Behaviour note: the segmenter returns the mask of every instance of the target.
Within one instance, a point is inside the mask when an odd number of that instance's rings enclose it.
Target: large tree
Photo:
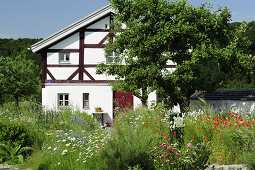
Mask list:
[[[135,95],[142,99],[143,103],[146,102],[149,92],[156,90],[159,98],[169,107],[179,104],[182,112],[188,106],[190,97],[196,90],[205,91],[213,91],[225,80],[231,71],[239,66],[238,56],[243,52],[239,48],[239,33],[234,34],[230,21],[231,15],[227,8],[220,8],[216,11],[212,11],[212,6],[204,4],[196,8],[184,1],[150,0],[110,0],[115,11],[114,22],[112,26],[114,32],[116,36],[114,40],[110,39],[107,45],[106,52],[106,56],[109,56],[114,50],[119,54],[114,61],[110,65],[100,64],[98,68],[98,73],[105,73],[109,75],[115,75],[122,80],[114,83],[114,88],[124,90],[129,90]],[[169,71],[167,63],[172,60],[177,66],[174,71]],[[122,24],[127,26],[126,30],[121,30]]]
[[[14,97],[16,105],[17,107],[20,103],[18,102],[20,97],[28,96],[32,94],[38,93],[40,78],[38,75],[39,67],[35,65],[33,61],[28,59],[24,56],[18,55],[19,56],[11,57],[0,57],[0,101],[3,94],[7,94]],[[2,102],[1,100],[0,103]]]

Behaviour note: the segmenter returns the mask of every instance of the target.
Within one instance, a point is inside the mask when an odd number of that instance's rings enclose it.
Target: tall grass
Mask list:
[[[198,169],[205,168],[209,164],[247,164],[251,167],[254,167],[254,153],[255,149],[254,124],[254,116],[250,115],[241,115],[237,113],[216,113],[212,111],[197,113],[186,113],[184,117],[180,119],[173,119],[171,112],[166,111],[160,106],[150,109],[141,107],[137,109],[116,113],[113,122],[113,127],[111,131],[107,132],[99,128],[91,116],[84,113],[74,111],[70,109],[66,109],[59,111],[49,111],[48,116],[34,103],[27,102],[18,109],[9,104],[7,108],[1,108],[1,113],[0,117],[2,122],[14,122],[21,127],[30,128],[43,138],[38,148],[33,146],[33,153],[22,166],[37,169],[130,169],[134,168],[147,169],[177,169],[175,168]],[[178,127],[179,121],[183,121],[185,127]]]

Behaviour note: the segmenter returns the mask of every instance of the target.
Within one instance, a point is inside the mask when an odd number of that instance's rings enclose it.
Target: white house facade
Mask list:
[[[141,101],[136,97],[129,93],[114,92],[108,82],[110,81],[114,81],[114,77],[110,76],[96,74],[96,65],[102,62],[107,63],[104,52],[105,44],[108,38],[112,38],[115,36],[110,33],[110,25],[114,14],[110,4],[97,11],[50,36],[31,46],[31,51],[41,54],[43,59],[42,64],[42,104],[45,109],[57,109],[68,105],[78,110],[91,114],[95,111],[94,107],[101,107],[103,111],[108,114],[106,120],[113,119],[113,112],[116,106],[117,108],[116,101],[123,105],[127,106],[127,103],[134,108],[140,105]],[[150,93],[148,101],[156,100],[156,93]],[[174,69],[176,65],[170,64],[168,69]]]

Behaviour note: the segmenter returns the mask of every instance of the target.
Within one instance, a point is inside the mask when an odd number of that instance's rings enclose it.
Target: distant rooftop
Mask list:
[[[218,90],[211,93],[203,92],[198,92],[194,93],[191,97],[191,100],[198,100],[199,97],[204,99],[207,100],[236,100],[251,101],[255,101],[255,89],[253,90]]]

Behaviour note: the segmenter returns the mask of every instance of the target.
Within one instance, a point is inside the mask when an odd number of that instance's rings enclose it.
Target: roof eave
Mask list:
[[[113,12],[113,11],[110,4],[106,6],[85,17],[78,21],[57,32],[32,45],[30,48],[35,53],[50,45],[64,37],[72,33],[85,26],[102,17],[108,14],[109,13]]]

